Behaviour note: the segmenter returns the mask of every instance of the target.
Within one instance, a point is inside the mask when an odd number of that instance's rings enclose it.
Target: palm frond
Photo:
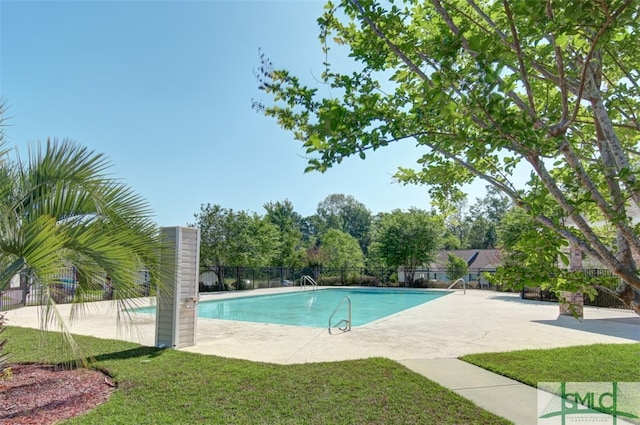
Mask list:
[[[113,285],[115,297],[124,308],[131,304],[130,298],[139,296],[139,287],[136,283],[135,274],[144,267],[157,285],[162,274],[159,263],[161,245],[159,230],[151,218],[151,209],[146,201],[121,182],[107,174],[109,163],[103,155],[95,153],[68,140],[48,140],[45,147],[35,147],[29,150],[28,161],[0,162],[0,284],[22,269],[41,286],[46,299],[41,315],[43,329],[54,322],[67,340],[70,336],[55,306],[56,293],[61,282],[62,273],[71,266],[75,271],[75,292],[71,320],[82,311],[86,294],[109,281]]]

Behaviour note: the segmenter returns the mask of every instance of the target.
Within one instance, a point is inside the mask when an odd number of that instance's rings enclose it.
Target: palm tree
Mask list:
[[[152,220],[149,205],[124,184],[106,173],[109,163],[102,154],[95,153],[70,141],[47,141],[46,146],[39,146],[29,150],[28,161],[22,161],[18,154],[11,158],[0,130],[0,290],[6,288],[12,276],[21,273],[40,286],[44,299],[42,321],[45,328],[56,323],[67,340],[75,346],[55,306],[55,294],[60,286],[62,273],[72,266],[76,272],[77,283],[73,298],[72,319],[76,316],[88,293],[97,287],[102,287],[107,275],[114,289],[114,298],[127,307],[133,297],[138,296],[140,288],[135,282],[135,274],[143,268],[149,270],[152,282],[159,282],[159,230]],[[0,127],[4,106],[0,103]]]

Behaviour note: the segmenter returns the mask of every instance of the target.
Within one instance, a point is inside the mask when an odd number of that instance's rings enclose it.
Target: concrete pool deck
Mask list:
[[[207,319],[198,319],[196,345],[181,350],[191,352],[270,363],[285,364],[347,360],[374,357],[390,358],[472,400],[485,409],[523,425],[536,423],[536,390],[455,359],[464,354],[584,345],[598,343],[631,343],[640,341],[640,316],[630,311],[585,307],[583,320],[558,315],[558,304],[521,300],[517,294],[480,290],[468,290],[465,294],[459,291],[365,325],[353,328],[350,332],[329,334],[328,329]],[[131,314],[131,325],[118,326],[114,302],[98,302],[87,305],[83,316],[68,327],[72,333],[112,339],[120,339],[151,346],[155,345],[155,316],[147,314]],[[8,325],[39,328],[38,307],[25,307],[7,312]],[[273,288],[251,291],[203,294],[201,301],[295,291],[301,288]],[[69,318],[70,305],[59,305],[63,318]],[[137,306],[152,305],[153,299],[143,299]]]
[[[472,353],[558,347],[599,343],[627,343],[640,341],[640,316],[630,311],[585,307],[584,320],[558,315],[558,305],[553,303],[521,300],[518,294],[479,290],[467,290],[466,295],[460,290],[418,306],[364,325],[345,333],[335,331],[331,334],[324,328],[316,328],[208,319],[199,319],[197,326],[197,345],[181,350],[263,362],[283,364],[347,360],[374,357],[385,357],[395,360],[453,358]],[[68,326],[72,333],[114,339],[121,339],[150,346],[155,345],[155,315],[131,313],[131,326],[124,317],[125,325],[118,326],[115,303],[107,301],[87,304],[80,318]],[[24,307],[6,312],[10,325],[35,328],[39,328],[39,307]],[[300,288],[272,288],[250,291],[202,294],[201,301],[295,291]],[[70,305],[59,305],[62,318],[69,318]],[[153,306],[153,299],[141,299],[136,306]]]

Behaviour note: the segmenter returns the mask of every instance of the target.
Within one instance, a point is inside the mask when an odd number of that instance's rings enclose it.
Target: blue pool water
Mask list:
[[[205,301],[198,304],[198,317],[205,318],[314,327],[327,327],[329,318],[344,297],[349,296],[352,306],[352,326],[359,326],[416,306],[446,295],[445,291],[427,291],[396,289],[319,289],[282,294],[253,296],[221,300]],[[346,300],[334,317],[334,323],[347,317]],[[154,308],[142,308],[135,311],[153,313]]]

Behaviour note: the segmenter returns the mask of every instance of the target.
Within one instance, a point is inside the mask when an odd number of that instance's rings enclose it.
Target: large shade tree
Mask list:
[[[407,0],[401,1],[345,0],[327,3],[325,13],[318,19],[321,41],[328,58],[322,78],[330,94],[308,86],[285,70],[275,69],[264,55],[259,72],[260,87],[275,103],[255,105],[302,141],[310,157],[308,170],[324,170],[351,154],[365,158],[367,151],[379,149],[393,143],[414,143],[424,149],[416,169],[400,169],[396,177],[402,181],[427,184],[434,199],[456,195],[461,185],[480,177],[504,193],[542,225],[557,233],[616,274],[623,282],[615,293],[640,312],[640,280],[635,259],[640,258],[640,239],[632,216],[638,211],[640,184],[637,178],[640,130],[640,94],[637,40],[640,33],[640,3],[634,0],[580,1]],[[348,50],[355,70],[344,74],[331,69],[331,50],[336,44]],[[518,169],[531,177],[521,185],[512,176]]]
[[[277,257],[282,243],[277,226],[268,220],[259,216],[255,213],[224,208],[216,204],[203,204],[199,213],[194,215],[196,222],[189,225],[200,228],[201,237],[200,258],[201,265],[205,267],[216,267],[220,289],[224,288],[224,267],[231,266],[237,267],[240,273],[247,267],[263,267],[270,266]]]
[[[287,198],[284,201],[268,202],[263,205],[266,211],[264,219],[276,226],[279,232],[278,236],[280,248],[273,262],[275,266],[297,267],[303,265],[305,251],[302,246],[302,232],[303,220],[299,213],[295,212],[293,205]]]
[[[509,210],[510,204],[510,199],[500,194],[493,186],[487,186],[487,195],[482,198],[477,198],[475,203],[470,207],[469,216],[470,221],[469,238],[469,248],[480,249],[488,249],[495,248],[497,243],[497,233],[496,228],[505,214]]]
[[[0,139],[0,252],[0,291],[7,287],[12,277],[18,274],[25,275],[27,281],[37,286],[44,302],[42,316],[44,328],[55,324],[74,347],[73,342],[55,305],[56,293],[62,284],[62,278],[70,267],[74,267],[76,281],[71,319],[75,318],[88,293],[109,284],[114,288],[113,295],[125,308],[142,292],[135,275],[144,268],[150,272],[152,284],[160,281],[159,249],[161,245],[159,231],[152,219],[151,211],[147,203],[122,182],[112,177],[107,171],[109,163],[103,155],[95,153],[70,141],[49,141],[43,145],[37,145],[30,149],[26,161],[17,154],[12,155]]]
[[[358,201],[351,195],[337,194],[333,194],[328,196],[318,204],[316,212],[317,223],[319,232],[323,233],[330,229],[335,229],[348,234],[355,238],[358,242],[362,251],[366,253],[368,248],[370,227],[372,218],[370,210],[362,203]]]
[[[344,283],[348,276],[357,275],[365,265],[364,256],[356,238],[349,234],[336,229],[330,229],[321,235],[319,248],[321,255],[325,260],[323,267],[331,271],[339,273]]]
[[[440,246],[442,237],[445,231],[443,222],[441,218],[425,211],[413,208],[407,211],[395,210],[390,213],[381,214],[377,217],[372,234],[372,251],[384,260],[385,265],[396,268],[402,267],[405,271],[405,284],[412,284],[416,268],[423,265],[427,265],[435,259],[437,251]]]

